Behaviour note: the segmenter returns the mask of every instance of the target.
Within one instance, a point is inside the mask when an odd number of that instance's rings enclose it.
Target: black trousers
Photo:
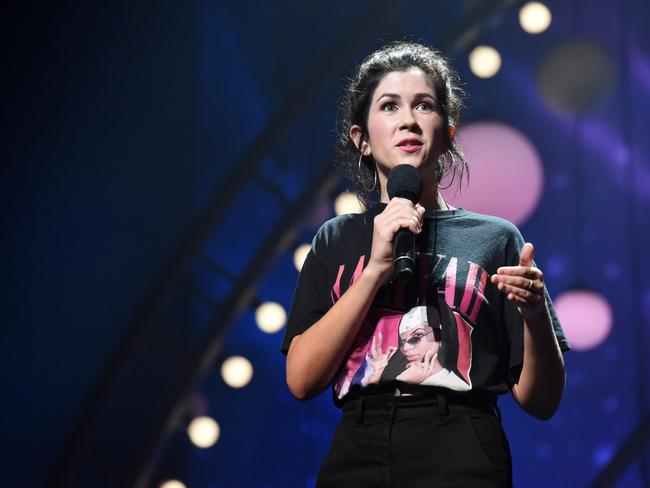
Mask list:
[[[427,487],[512,487],[512,468],[510,450],[495,406],[459,404],[441,394],[431,398],[383,394],[357,398],[344,404],[340,423],[335,433],[331,446],[317,478],[316,488],[386,487],[412,488]]]

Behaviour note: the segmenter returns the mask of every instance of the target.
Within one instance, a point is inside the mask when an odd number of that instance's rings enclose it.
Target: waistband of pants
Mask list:
[[[484,392],[455,392],[448,389],[429,386],[413,385],[397,382],[392,382],[379,385],[371,385],[367,388],[351,390],[343,401],[342,408],[344,413],[354,412],[359,416],[373,411],[386,412],[404,408],[431,407],[440,415],[446,415],[452,412],[484,413],[501,419],[501,415],[497,405],[497,398],[495,394]]]

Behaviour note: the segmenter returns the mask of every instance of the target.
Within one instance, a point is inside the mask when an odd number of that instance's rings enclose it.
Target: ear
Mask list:
[[[371,153],[370,147],[366,141],[361,141],[361,135],[362,131],[360,126],[354,125],[350,128],[349,135],[356,147],[360,149],[364,156],[369,156]]]
[[[449,125],[449,140],[451,144],[454,140],[456,133],[456,127],[453,125]]]

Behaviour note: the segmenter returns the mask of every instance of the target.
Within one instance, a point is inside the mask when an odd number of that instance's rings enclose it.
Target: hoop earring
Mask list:
[[[440,156],[436,169],[436,179],[438,187],[438,191],[445,190],[451,187],[455,178],[456,172],[456,168],[452,165],[454,156],[451,150],[448,150]],[[445,166],[451,167],[453,172],[452,176],[448,185],[444,187],[440,186],[440,184],[444,176]],[[448,163],[448,158],[452,158],[452,163]]]
[[[446,153],[441,154],[436,162],[436,167],[435,165],[434,173],[436,181],[437,186],[439,187],[441,181],[443,176],[445,164],[446,162],[446,154],[448,153],[444,152]]]
[[[363,155],[361,153],[358,162],[359,179],[361,184],[365,191],[370,192],[374,191],[376,187],[377,183],[377,171],[375,166],[373,173],[374,173],[374,178],[373,185],[370,189],[365,185],[361,176],[361,162]]]

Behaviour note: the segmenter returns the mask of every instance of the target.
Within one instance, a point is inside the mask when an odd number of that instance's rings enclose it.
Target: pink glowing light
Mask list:
[[[470,176],[469,185],[464,185],[461,192],[457,192],[455,184],[443,192],[445,199],[455,206],[476,212],[505,218],[516,224],[521,224],[527,220],[536,209],[542,192],[544,177],[542,163],[537,150],[524,134],[513,128],[503,124],[494,122],[478,122],[463,127],[459,130],[458,139],[470,164]],[[445,186],[444,179],[441,186]]]
[[[560,295],[553,303],[568,340],[574,349],[580,351],[594,349],[604,342],[611,330],[613,318],[611,309],[607,301],[600,294],[587,290],[570,290]]]

